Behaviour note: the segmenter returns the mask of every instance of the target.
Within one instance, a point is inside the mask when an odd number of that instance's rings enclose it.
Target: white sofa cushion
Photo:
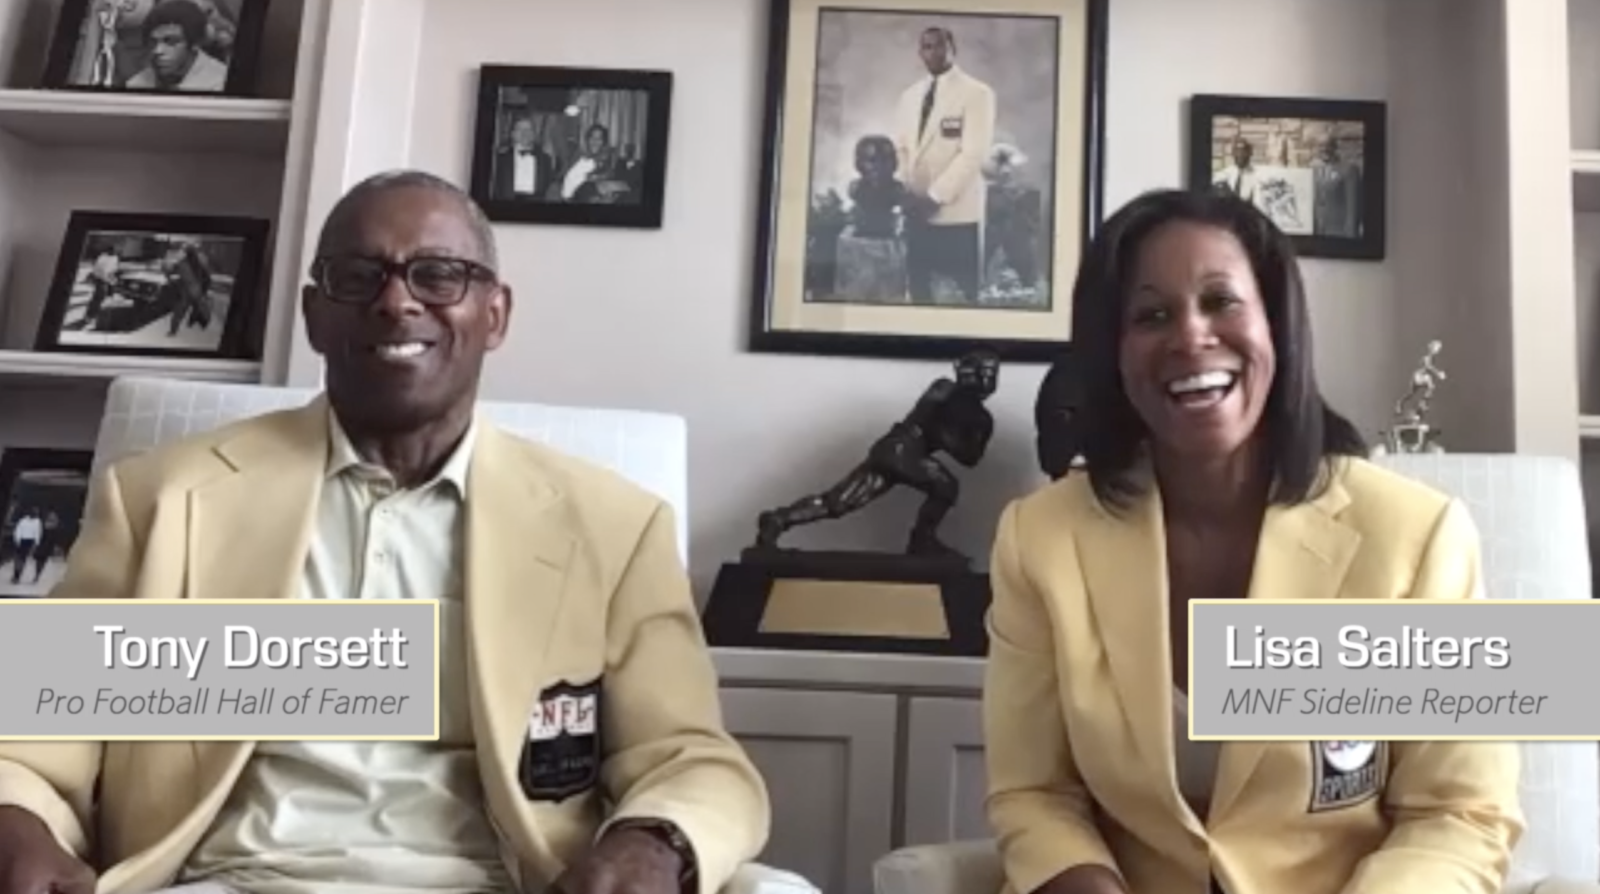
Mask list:
[[[999,894],[1005,881],[1003,869],[993,841],[982,840],[902,848],[878,860],[874,866],[874,894]]]
[[[795,873],[756,863],[746,863],[737,869],[732,879],[721,889],[720,894],[820,894],[819,890],[803,877]]]

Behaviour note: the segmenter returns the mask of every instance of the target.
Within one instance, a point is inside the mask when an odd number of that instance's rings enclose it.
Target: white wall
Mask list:
[[[945,366],[933,363],[759,355],[744,351],[764,54],[764,4],[750,0],[588,1],[424,0],[426,18],[409,133],[387,135],[394,146],[409,143],[409,163],[466,182],[476,66],[486,63],[568,64],[671,69],[676,76],[665,225],[658,233],[526,226],[500,226],[502,258],[520,297],[511,343],[490,363],[488,397],[667,410],[688,416],[691,436],[691,565],[701,587],[750,540],[758,511],[832,482]],[[1444,338],[1452,389],[1482,395],[1504,342],[1475,322],[1502,295],[1479,297],[1462,258],[1495,257],[1463,223],[1472,215],[1457,181],[1493,166],[1472,147],[1471,81],[1457,76],[1489,23],[1465,8],[1488,8],[1479,0],[1114,0],[1111,12],[1105,195],[1111,208],[1150,187],[1181,185],[1186,97],[1197,92],[1389,99],[1392,146],[1391,260],[1381,263],[1308,261],[1306,267],[1323,377],[1328,395],[1370,433],[1383,425],[1426,338]],[[1035,485],[1031,407],[1041,368],[1008,366],[993,404],[1000,430],[983,466],[965,477],[967,491],[946,530],[953,543],[984,558],[1002,503]],[[854,519],[795,533],[796,544],[895,549],[903,540],[914,502],[902,494]],[[1510,446],[1509,414],[1446,397],[1439,411],[1457,449]],[[298,344],[289,364],[295,380],[315,379],[315,360]]]

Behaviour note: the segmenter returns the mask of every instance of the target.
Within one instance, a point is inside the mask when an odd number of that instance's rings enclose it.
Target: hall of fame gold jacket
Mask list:
[[[1229,894],[1497,894],[1524,825],[1518,803],[1519,753],[1516,743],[1421,742],[1353,743],[1243,741],[1221,744],[1212,801],[1203,823],[1183,798],[1176,783],[1164,527],[1160,498],[1153,487],[1117,517],[1095,500],[1086,476],[1078,473],[1011,504],[1003,514],[994,550],[991,643],[984,697],[990,817],[999,841],[1009,887],[1025,894],[1076,864],[1100,864],[1119,871],[1133,894],[1205,893],[1214,877]],[[1461,503],[1363,460],[1340,461],[1326,491],[1306,504],[1267,510],[1249,592],[1251,598],[1322,600],[1344,598],[1479,599],[1481,595],[1478,531]]]
[[[464,511],[464,587],[472,723],[486,804],[524,889],[540,890],[589,846],[608,820],[632,817],[667,819],[679,826],[695,852],[701,894],[712,894],[763,847],[770,821],[766,789],[759,774],[722,726],[715,675],[680,558],[670,507],[617,476],[482,424],[473,456]],[[55,598],[296,598],[326,467],[329,411],[320,397],[306,407],[262,416],[113,464],[91,486],[83,529]],[[219,811],[254,748],[250,742],[0,742],[0,804],[19,805],[42,817],[62,844],[99,869],[101,894],[138,894],[168,885]],[[603,746],[592,787],[560,801],[528,795],[519,779],[519,765],[540,693],[554,686],[600,680]]]

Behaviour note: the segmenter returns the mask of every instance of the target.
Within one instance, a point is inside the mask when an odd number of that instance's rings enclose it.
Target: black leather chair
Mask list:
[[[1037,461],[1042,472],[1052,480],[1062,478],[1070,472],[1081,449],[1080,419],[1078,412],[1081,401],[1081,382],[1072,356],[1069,352],[1058,358],[1050,367],[1041,383],[1035,402],[1036,448]]]

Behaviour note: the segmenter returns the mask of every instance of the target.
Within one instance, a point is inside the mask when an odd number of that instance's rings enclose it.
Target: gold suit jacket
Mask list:
[[[539,890],[582,853],[609,820],[637,816],[669,819],[682,829],[696,853],[702,894],[713,894],[764,845],[770,819],[765,783],[722,725],[715,674],[679,557],[670,507],[617,476],[483,425],[473,455],[464,514],[464,584],[472,724],[488,810],[525,889]],[[328,456],[328,408],[321,397],[304,408],[262,416],[116,463],[91,485],[82,532],[54,598],[296,598]],[[101,871],[101,894],[141,894],[168,885],[218,812],[253,750],[253,742],[0,742],[0,804],[20,805],[44,819],[62,843]],[[536,801],[524,796],[517,774],[531,712],[546,686],[603,679],[603,752],[596,786],[564,801]]]
[[[1075,864],[1101,864],[1119,870],[1133,894],[1205,892],[1213,876],[1232,894],[1394,894],[1496,894],[1523,826],[1518,802],[1519,754],[1516,743],[1416,742],[1372,743],[1376,770],[1370,792],[1319,805],[1324,743],[1247,741],[1222,744],[1210,812],[1202,823],[1179,794],[1175,773],[1164,524],[1160,498],[1153,487],[1120,517],[1101,507],[1083,474],[1074,474],[1008,506],[1000,524],[992,561],[994,595],[984,708],[990,786],[988,808],[1011,888],[1027,893]],[[1480,548],[1476,528],[1461,503],[1361,459],[1338,463],[1324,494],[1303,505],[1267,510],[1248,596],[1279,599],[1395,598],[1462,599],[1480,597]]]

